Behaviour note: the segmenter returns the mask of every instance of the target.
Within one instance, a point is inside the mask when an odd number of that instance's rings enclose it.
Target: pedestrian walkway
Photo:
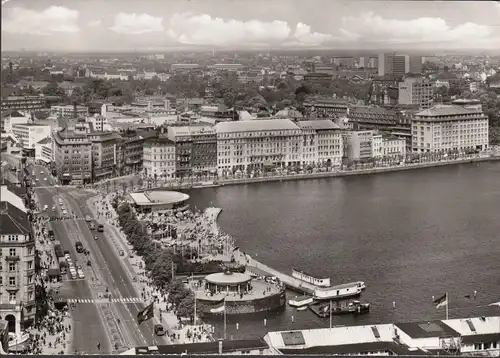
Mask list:
[[[141,303],[145,301],[141,298],[137,297],[131,297],[127,298],[113,298],[109,299],[105,298],[98,299],[86,298],[76,298],[68,299],[68,303],[77,304],[97,304],[120,303]]]

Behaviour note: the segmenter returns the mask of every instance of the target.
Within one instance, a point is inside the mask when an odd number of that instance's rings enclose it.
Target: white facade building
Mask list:
[[[217,153],[218,171],[252,170],[268,165],[283,167],[294,165],[300,165],[302,157],[301,151],[302,130],[289,119],[271,119],[269,120],[259,120],[228,122],[221,122],[216,125],[217,139]]]
[[[152,139],[145,141],[143,148],[143,167],[145,172],[152,177],[163,178],[174,178],[176,166],[175,143],[171,140],[164,137]]]
[[[36,143],[45,138],[51,136],[51,127],[47,125],[43,125],[32,123],[28,123],[24,124],[17,124],[13,126],[12,131],[15,136],[20,140],[21,146],[25,149],[34,149]]]
[[[343,152],[342,133],[341,129],[339,125],[329,120],[313,120],[309,121],[299,121],[298,124],[302,131],[301,149],[302,161],[302,165],[315,164],[325,164],[329,163],[333,166],[340,166],[342,161]]]
[[[92,123],[93,129],[98,132],[106,131],[110,131],[112,130],[112,126],[108,123],[108,121],[106,117],[102,115],[94,115],[96,116],[87,117],[85,122]]]
[[[398,103],[405,105],[418,105],[419,108],[426,109],[431,107],[433,103],[434,89],[432,82],[425,78],[420,76],[411,76],[405,78],[404,81],[399,83],[398,88],[399,89],[398,96]]]
[[[423,111],[416,114],[412,120],[412,152],[444,152],[454,150],[462,151],[465,150],[485,150],[488,146],[488,118],[482,111],[481,104],[469,101],[463,101],[463,105],[456,104],[448,105],[438,105]]]
[[[3,126],[3,127],[6,133],[12,133],[12,129],[13,125],[18,124],[25,124],[31,122],[31,120],[30,116],[25,114],[18,111],[12,111],[12,112],[4,116],[2,114]]]
[[[40,141],[35,144],[35,160],[37,161],[41,161],[45,163],[49,163],[53,161],[54,160],[53,151],[53,145],[52,138],[50,137],[46,137]]]
[[[372,147],[373,153],[373,157],[388,157],[406,156],[406,142],[405,140],[395,136],[382,134],[374,134],[373,137]]]
[[[56,106],[51,106],[51,114],[57,116],[63,117],[64,118],[69,117],[74,118],[75,116],[75,111],[77,117],[84,117],[88,115],[88,107],[82,106],[76,106],[76,110],[74,105],[58,105]]]

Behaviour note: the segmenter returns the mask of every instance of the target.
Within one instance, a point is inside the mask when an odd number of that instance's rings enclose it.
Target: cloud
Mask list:
[[[120,13],[116,15],[114,21],[114,25],[109,29],[115,32],[121,34],[130,34],[135,35],[156,32],[160,32],[164,31],[163,24],[162,26],[163,17],[156,17],[146,14],[138,14],[134,13],[130,14],[124,13]]]
[[[295,34],[294,37],[301,43],[309,45],[318,45],[333,39],[333,36],[329,34],[325,34],[316,32],[311,32],[311,27],[303,23],[299,22],[296,26]]]
[[[52,6],[40,12],[17,7],[7,10],[7,14],[2,21],[2,31],[19,34],[46,35],[54,33],[75,33],[80,30],[77,23],[79,15],[78,11],[59,6]]]
[[[87,26],[91,27],[95,27],[99,26],[102,22],[102,20],[94,20],[96,21],[92,21],[87,24]]]
[[[213,18],[209,15],[205,14],[199,15],[186,13],[182,14],[174,14],[170,19],[167,35],[175,41],[185,44],[198,45],[238,45],[280,43],[289,37],[291,30],[286,22],[276,20],[272,22],[265,22],[256,20],[242,21],[232,19],[227,21],[221,18]]]
[[[372,42],[399,43],[414,43],[425,42],[438,43],[447,42],[466,43],[474,41],[487,39],[492,33],[489,27],[469,22],[453,27],[448,24],[444,19],[438,18],[425,17],[409,20],[386,19],[371,12],[368,12],[356,17],[346,17],[342,18],[340,31],[343,36],[352,40]]]

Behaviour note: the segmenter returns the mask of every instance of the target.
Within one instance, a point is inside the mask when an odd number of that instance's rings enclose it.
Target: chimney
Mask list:
[[[222,355],[223,347],[223,343],[222,339],[219,340],[218,349],[218,354],[221,355]]]

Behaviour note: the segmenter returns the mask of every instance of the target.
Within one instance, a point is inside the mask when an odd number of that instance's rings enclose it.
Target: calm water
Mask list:
[[[449,292],[450,302],[449,309],[450,317],[493,314],[500,313],[499,307],[479,307],[500,300],[500,162],[490,163],[470,164],[366,176],[231,186],[191,191],[191,204],[199,208],[215,205],[224,209],[219,220],[221,228],[236,239],[237,245],[252,256],[274,268],[290,273],[292,267],[306,270],[319,276],[330,276],[334,285],[357,280],[366,281],[367,289],[360,300],[372,303],[371,312],[364,316],[334,316],[333,323],[345,325],[399,321],[442,319],[445,314],[444,309],[434,309],[431,298]],[[267,330],[298,329],[329,326],[329,320],[317,318],[312,312],[287,308],[285,312],[241,317],[228,317],[227,338],[250,338],[264,335]],[[471,294],[478,291],[476,300],[465,300],[465,294]],[[216,322],[218,333],[222,334],[222,322]]]

